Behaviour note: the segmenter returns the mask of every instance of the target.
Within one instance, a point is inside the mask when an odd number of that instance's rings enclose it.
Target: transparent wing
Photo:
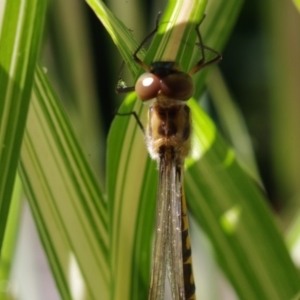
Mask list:
[[[154,247],[153,252],[152,265],[150,286],[149,295],[149,300],[163,300],[165,292],[165,283],[166,273],[168,244],[169,228],[169,218],[170,196],[170,180],[169,171],[167,171],[165,159],[159,163],[159,179],[157,196],[156,209],[156,226]]]
[[[164,300],[166,271],[167,271],[172,293],[172,299],[177,300],[195,299],[194,294],[195,289],[193,279],[191,264],[191,252],[190,248],[185,200],[182,185],[182,170],[178,168],[175,162],[162,158],[159,164],[159,180],[157,200],[156,223],[156,230],[151,277],[149,296],[149,300]]]
[[[185,294],[184,274],[183,263],[182,226],[182,192],[181,169],[178,168],[173,161],[170,170],[170,202],[169,225],[169,237],[168,235],[169,242],[169,253],[168,275],[171,287],[172,295],[173,299],[179,300],[186,299]]]

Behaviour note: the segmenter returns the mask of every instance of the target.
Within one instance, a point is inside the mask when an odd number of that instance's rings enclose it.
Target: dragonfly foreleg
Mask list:
[[[132,115],[135,119],[137,123],[141,130],[142,130],[143,134],[145,134],[145,129],[142,123],[139,118],[139,117],[135,111],[130,111],[132,112],[124,113],[116,113],[116,115],[121,116],[128,116]]]

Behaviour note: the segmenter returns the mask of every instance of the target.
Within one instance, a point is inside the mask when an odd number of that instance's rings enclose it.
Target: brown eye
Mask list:
[[[140,76],[135,85],[135,90],[138,96],[141,100],[149,100],[156,97],[160,88],[160,78],[151,73],[145,73]]]
[[[161,79],[161,90],[162,94],[169,98],[175,99],[178,100],[187,100],[193,96],[194,92],[194,87],[192,79],[189,75],[183,72],[176,72],[178,73],[171,74]]]

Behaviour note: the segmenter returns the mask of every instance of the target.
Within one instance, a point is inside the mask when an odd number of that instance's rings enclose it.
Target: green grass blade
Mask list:
[[[300,13],[300,0],[293,0],[294,4]]]
[[[266,201],[258,187],[253,183],[238,164],[234,152],[225,145],[213,124],[195,102],[191,101],[190,105],[192,109],[195,135],[194,143],[194,150],[195,164],[189,166],[185,179],[187,197],[189,206],[198,223],[203,228],[213,244],[220,265],[234,286],[241,299],[291,299],[300,288],[300,282],[299,275],[294,266],[270,210],[266,205]]]
[[[73,2],[71,8],[69,1],[53,0],[47,21],[50,28],[47,46],[49,42],[54,57],[46,54],[42,64],[47,67],[48,71],[51,76],[52,83],[63,97],[63,103],[75,131],[86,153],[88,153],[88,158],[101,182],[101,186],[104,186],[105,169],[103,165],[104,161],[106,145],[103,141],[105,140],[104,131],[104,121],[105,117],[101,114],[97,92],[97,87],[98,83],[96,77],[95,63],[93,61],[93,49],[88,30],[88,23],[86,17],[86,3],[82,1]]]
[[[23,193],[21,182],[19,176],[17,176],[14,186],[12,198],[7,221],[6,225],[4,238],[3,242],[3,246],[1,250],[0,271],[0,299],[9,299],[9,294],[11,293],[10,284],[10,280],[11,268],[13,263],[19,228],[19,223],[21,212],[22,205],[21,197]]]
[[[296,264],[299,267],[300,259],[299,247],[300,243],[300,213],[298,208],[294,213],[295,215],[285,235],[286,237],[287,244],[291,253],[293,260]]]
[[[132,32],[119,20],[115,17],[112,13],[105,5],[102,1],[94,0],[86,0],[87,4],[88,3],[102,23],[110,35],[112,39],[116,45],[132,74],[136,74],[139,68],[136,64],[132,62],[132,54],[134,50],[138,47],[138,42],[134,38]]]
[[[22,180],[38,229],[44,247],[58,287],[60,291],[62,299],[78,299],[79,295],[86,299],[108,299],[109,287],[107,217],[106,205],[98,184],[75,137],[68,120],[62,108],[42,70],[38,68],[35,77],[35,82],[21,155],[20,172]],[[74,270],[80,275],[74,279],[71,275]]]
[[[241,112],[234,102],[229,90],[228,90],[220,72],[216,68],[211,79],[208,83],[208,90],[211,96],[214,107],[218,115],[222,128],[226,134],[227,139],[229,140],[236,152],[239,162],[252,178],[257,182],[261,182],[257,166],[255,160],[254,152],[249,134],[247,131],[246,125]]]
[[[1,31],[0,36],[0,125],[0,220],[0,249],[1,249],[12,192],[19,156],[29,103],[33,80],[35,66],[39,52],[40,41],[43,30],[46,1],[28,0],[18,0],[14,1],[2,1],[3,17],[0,26]]]

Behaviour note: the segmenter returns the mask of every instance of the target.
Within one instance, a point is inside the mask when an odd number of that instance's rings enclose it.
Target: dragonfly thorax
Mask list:
[[[186,105],[174,105],[167,107],[163,107],[156,102],[149,108],[149,119],[146,138],[149,152],[152,158],[158,161],[160,160],[162,154],[167,151],[173,154],[173,158],[177,163],[177,165],[181,165],[188,154],[190,150],[191,120],[190,122],[190,108]]]

